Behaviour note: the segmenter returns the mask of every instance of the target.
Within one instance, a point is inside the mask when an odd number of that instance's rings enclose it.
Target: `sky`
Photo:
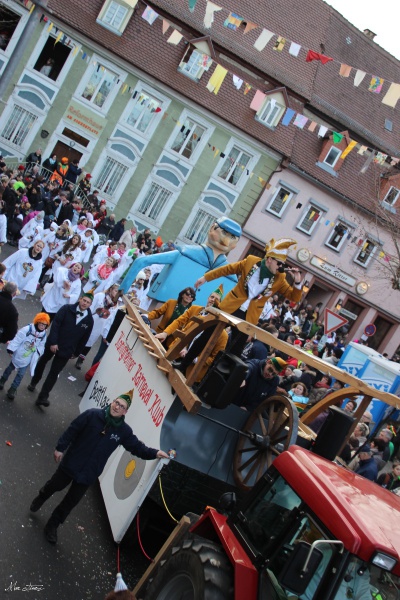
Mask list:
[[[374,41],[398,59],[400,59],[400,38],[399,34],[400,0],[324,0],[345,17],[349,21],[360,30],[369,29],[377,34]]]

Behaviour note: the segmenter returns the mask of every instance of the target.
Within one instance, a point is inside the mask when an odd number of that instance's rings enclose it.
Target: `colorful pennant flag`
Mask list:
[[[218,64],[215,70],[206,86],[208,90],[216,95],[219,91],[222,84],[228,72],[228,70]]]
[[[293,123],[293,125],[297,126],[298,128],[303,129],[308,120],[309,119],[305,116],[299,113],[298,113]]]
[[[287,108],[282,120],[282,125],[287,126],[289,125],[293,117],[296,113],[296,111],[290,108]]]
[[[381,92],[384,81],[385,80],[377,76],[373,76],[370,82],[368,89],[370,91],[378,94]]]
[[[382,98],[382,103],[389,106],[393,108],[395,108],[396,104],[400,97],[400,84],[398,83],[391,83],[391,84],[383,99]]]
[[[340,157],[341,159],[345,159],[346,157],[352,150],[356,145],[358,143],[354,140],[351,140],[347,147],[342,153]]]
[[[326,64],[328,62],[333,61],[333,58],[327,56],[323,54],[315,52],[316,51],[309,50],[306,57],[306,62],[311,62],[315,60],[319,60],[322,64]]]
[[[275,51],[281,52],[285,46],[286,40],[284,37],[280,36],[278,36],[278,37],[273,48],[274,52]]]
[[[340,76],[345,78],[349,77],[352,67],[348,65],[342,63],[339,72],[339,74]]]
[[[272,32],[264,28],[254,44],[254,46],[258,51],[262,51],[266,46],[275,34]]]
[[[210,29],[214,20],[214,13],[219,11],[223,8],[219,6],[212,2],[208,0],[207,1],[206,10],[204,20],[204,26],[208,29]]]
[[[170,24],[166,19],[162,19],[162,30],[163,36],[166,33],[170,26]]]
[[[360,85],[364,78],[366,74],[367,73],[361,70],[357,70],[354,79],[354,86],[357,87]]]
[[[333,131],[332,134],[334,144],[339,144],[343,139],[344,135]]]
[[[197,1],[198,0],[188,0],[188,3],[190,12],[193,12],[195,8]]]
[[[289,53],[291,56],[298,57],[301,47],[300,45],[292,41],[289,49]]]
[[[250,105],[250,109],[257,111],[260,109],[267,95],[259,90],[257,90]]]
[[[258,27],[258,25],[256,24],[251,22],[247,22],[244,30],[244,34],[246,34],[251,31]]]
[[[231,12],[224,22],[223,24],[225,27],[235,31],[239,28],[243,21],[243,17],[241,17],[236,14]]]
[[[154,21],[157,19],[158,15],[151,7],[147,6],[144,11],[142,15],[142,18],[147,21],[150,25],[153,25]]]
[[[168,39],[167,42],[173,45],[178,45],[182,39],[184,37],[183,36],[178,30],[174,30],[173,32]]]
[[[252,86],[250,84],[246,83],[245,82],[244,95],[247,95],[248,93],[252,88]]]
[[[243,83],[243,80],[235,75],[233,75],[233,83],[234,87],[238,90],[240,89]]]

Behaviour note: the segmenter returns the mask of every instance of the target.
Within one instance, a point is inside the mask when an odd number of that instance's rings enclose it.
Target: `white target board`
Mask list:
[[[85,393],[80,405],[81,412],[90,408],[103,408],[124,392],[134,388],[132,405],[127,412],[125,419],[137,437],[148,446],[159,449],[162,423],[173,402],[174,394],[164,373],[157,369],[155,360],[147,352],[126,317],[122,322]],[[101,488],[115,542],[120,541],[131,523],[153,483],[166,460],[145,461],[133,456],[121,446],[110,457],[100,478]]]

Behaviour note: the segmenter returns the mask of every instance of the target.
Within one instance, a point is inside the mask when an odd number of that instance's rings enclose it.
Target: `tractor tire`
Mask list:
[[[228,558],[220,546],[198,537],[191,539],[184,539],[180,546],[173,547],[170,554],[165,560],[160,562],[154,578],[150,580],[144,596],[145,600],[232,600],[234,596],[233,569]]]

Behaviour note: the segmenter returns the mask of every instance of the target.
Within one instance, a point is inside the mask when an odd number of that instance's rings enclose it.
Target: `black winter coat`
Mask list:
[[[56,355],[61,358],[69,358],[81,354],[90,336],[93,326],[93,318],[89,308],[87,315],[76,325],[76,311],[78,306],[78,302],[72,305],[63,305],[56,314],[52,323],[49,335],[46,342],[46,349],[53,345],[58,345],[58,350]]]
[[[105,409],[90,409],[85,411],[74,420],[60,438],[55,449],[60,452],[66,452],[60,464],[60,468],[73,478],[75,482],[86,485],[93,484],[102,472],[110,455],[121,445],[129,452],[145,460],[154,460],[158,450],[148,447],[134,435],[130,426],[124,423],[118,427],[112,426],[106,429]]]
[[[242,389],[241,387],[237,397],[234,402],[237,405],[246,407],[249,411],[253,411],[264,399],[275,394],[279,383],[279,377],[277,376],[267,380],[262,374],[262,370],[265,362],[265,360],[254,359],[247,362],[246,363],[249,369],[246,376],[246,384]]]
[[[78,166],[71,163],[69,166],[66,176],[66,180],[71,183],[75,184],[79,175],[81,175],[82,171],[82,169],[78,167]]]
[[[57,220],[57,224],[60,225],[66,220],[68,219],[68,220],[72,221],[73,216],[74,212],[72,204],[68,202],[62,206],[59,213]]]
[[[114,227],[111,232],[109,238],[114,241],[118,242],[123,234],[125,230],[124,225],[120,220]]]
[[[18,311],[13,303],[11,294],[3,291],[0,294],[0,343],[6,343],[14,338],[18,330]]]

